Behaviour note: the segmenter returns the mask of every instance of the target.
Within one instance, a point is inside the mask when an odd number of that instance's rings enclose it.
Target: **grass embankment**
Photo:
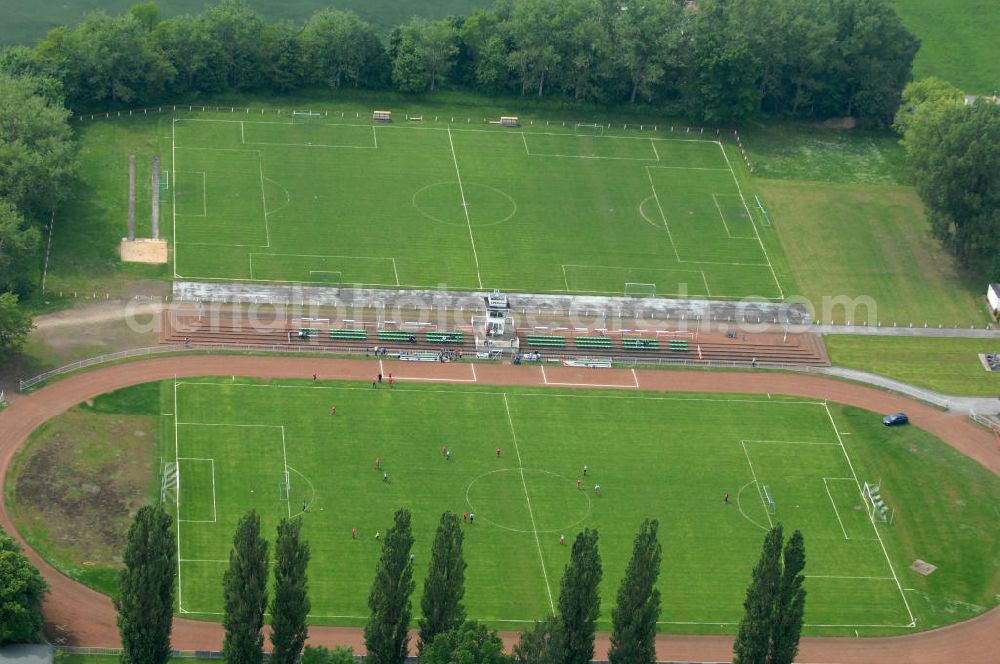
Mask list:
[[[156,448],[161,424],[159,384],[148,384],[103,395],[76,407],[43,425],[14,459],[6,486],[8,503],[22,535],[63,573],[104,593],[112,594],[117,586],[117,574],[131,517],[139,507],[159,497],[154,488],[159,460]]]
[[[755,180],[777,227],[802,293],[816,308],[815,318],[823,321],[909,325],[982,326],[989,320],[976,295],[976,283],[960,272],[954,262],[931,236],[920,200],[912,188],[849,184],[831,184],[812,181]],[[875,305],[869,310],[862,306],[852,313],[843,307],[824,307],[824,298],[871,298]]]
[[[949,81],[967,93],[995,95],[1000,82],[1000,48],[997,43],[997,35],[1000,31],[1000,14],[995,0],[952,0],[946,3],[935,0],[895,0],[896,7],[905,24],[921,38],[921,46],[914,63],[914,75],[918,78],[932,75]]]
[[[825,342],[832,364],[876,373],[945,394],[972,396],[1000,396],[1000,373],[985,371],[978,357],[980,353],[1000,352],[1000,341],[983,339],[958,339],[827,335]]]

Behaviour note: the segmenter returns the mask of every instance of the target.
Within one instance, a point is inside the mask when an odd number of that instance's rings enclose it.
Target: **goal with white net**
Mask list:
[[[763,498],[768,514],[773,515],[776,513],[776,504],[767,485],[762,485],[762,494]]]
[[[604,125],[595,123],[577,123],[574,127],[575,133],[582,135],[590,135],[599,136],[603,135],[604,129]]]
[[[316,283],[341,284],[343,280],[343,276],[341,271],[317,270],[309,270],[309,281]]]
[[[301,111],[293,110],[291,116],[292,114],[293,119],[315,119],[323,117],[323,114],[319,112],[309,111]]]
[[[279,500],[285,501],[289,501],[290,481],[290,476],[288,470],[285,470],[283,474],[283,478],[281,482],[279,482]]]
[[[894,515],[894,510],[890,510],[881,496],[881,489],[880,484],[864,482],[864,493],[870,517],[875,521],[890,523]]]
[[[655,296],[656,292],[656,283],[626,282],[624,286],[624,294],[627,296],[646,297]]]

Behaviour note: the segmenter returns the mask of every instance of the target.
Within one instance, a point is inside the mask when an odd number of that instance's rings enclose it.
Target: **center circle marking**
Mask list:
[[[520,533],[552,533],[571,530],[583,522],[590,516],[592,509],[592,500],[587,490],[577,490],[576,481],[551,471],[529,468],[505,468],[487,472],[473,479],[466,488],[466,501],[477,520],[481,520],[504,530]],[[504,523],[502,516],[497,516],[495,511],[491,514],[490,507],[479,498],[479,508],[474,501],[477,483],[481,486],[490,480],[494,480],[504,474],[522,472],[526,475],[545,476],[546,481],[557,482],[566,487],[565,501],[560,498],[562,504],[567,505],[576,500],[577,507],[570,507],[565,511],[573,513],[571,519],[579,515],[575,520],[555,528],[548,527],[532,529],[515,527]],[[519,485],[518,490],[523,494],[524,489],[520,477],[513,478]],[[532,501],[533,511],[538,502],[537,497]],[[587,502],[582,504],[581,498]],[[525,509],[522,502],[521,509]],[[535,514],[536,521],[539,516]]]

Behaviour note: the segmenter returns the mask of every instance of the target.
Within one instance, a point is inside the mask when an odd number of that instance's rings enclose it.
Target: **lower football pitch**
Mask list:
[[[870,518],[863,483],[878,480],[853,462],[837,424],[845,411],[819,402],[782,398],[510,389],[402,384],[377,388],[349,383],[259,383],[239,380],[197,379],[163,385],[166,461],[176,460],[178,481],[170,502],[176,511],[179,558],[178,612],[195,617],[218,620],[222,607],[221,584],[237,519],[251,507],[259,511],[270,540],[280,517],[301,519],[313,553],[310,568],[311,619],[318,623],[363,624],[367,615],[366,601],[380,547],[375,533],[384,533],[398,507],[413,511],[417,607],[434,531],[442,511],[475,514],[464,526],[467,568],[465,601],[469,616],[503,629],[519,629],[553,611],[570,546],[566,545],[585,527],[599,529],[604,572],[601,630],[610,628],[610,611],[641,520],[659,518],[663,546],[661,631],[732,632],[741,616],[745,590],[766,529],[775,522],[804,532],[807,549],[807,632],[834,634],[898,634],[912,630],[914,618],[885,541],[894,526]],[[854,435],[850,444],[864,445],[863,435]]]
[[[374,126],[358,119],[210,115],[175,119],[170,128],[172,174],[165,181],[165,199],[173,205],[174,273],[177,278],[384,287],[473,289],[492,288],[534,292],[782,299],[785,294],[769,253],[779,252],[776,242],[766,242],[725,148],[715,135],[652,133],[605,135],[602,127],[530,127],[507,129],[472,124],[402,123]]]

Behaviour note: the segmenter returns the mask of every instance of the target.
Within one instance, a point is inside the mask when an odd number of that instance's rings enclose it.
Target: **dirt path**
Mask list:
[[[13,454],[40,424],[87,398],[132,384],[174,378],[212,375],[275,378],[307,378],[317,371],[321,379],[368,380],[380,370],[393,373],[399,380],[588,388],[600,386],[626,389],[795,395],[838,402],[879,412],[907,411],[913,422],[1000,475],[1000,449],[991,435],[960,416],[945,413],[894,394],[818,376],[793,374],[607,370],[490,365],[402,363],[359,360],[201,355],[152,359],[98,369],[66,378],[16,400],[0,416],[0,478],[5,478]],[[971,620],[945,628],[899,637],[853,639],[811,637],[802,639],[800,660],[804,662],[884,662],[918,664],[937,662],[994,663],[1000,650],[1000,607]],[[62,575],[29,549],[27,553],[53,588],[45,605],[48,632],[53,642],[76,645],[117,647],[118,639],[114,610],[110,599]],[[656,650],[660,661],[729,661],[732,637],[659,635]],[[221,625],[177,618],[174,622],[173,646],[185,650],[221,650]],[[354,628],[312,627],[311,644],[348,644],[358,652],[364,650],[361,630]],[[0,525],[19,538],[4,504],[0,502]],[[597,635],[597,658],[605,658],[609,643],[607,634]],[[502,633],[509,644],[517,636],[513,633]]]

